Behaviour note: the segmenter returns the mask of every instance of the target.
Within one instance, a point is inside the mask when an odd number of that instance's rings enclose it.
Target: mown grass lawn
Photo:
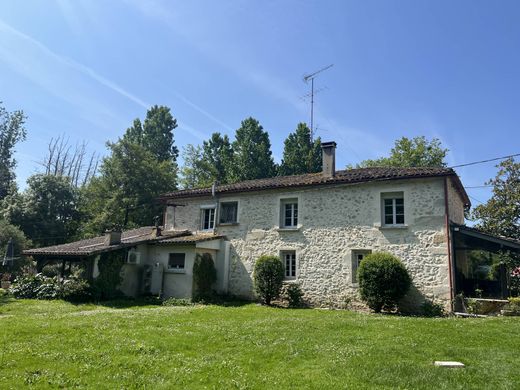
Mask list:
[[[284,388],[357,389],[362,388],[509,389],[520,388],[520,318],[461,319],[455,318],[433,319],[363,314],[343,311],[274,309],[251,304],[237,307],[204,306],[186,307],[135,306],[120,308],[91,305],[75,305],[58,301],[17,301],[5,299],[0,301],[0,388],[17,388],[33,386],[39,388],[220,388],[267,389]],[[465,362],[466,369],[445,369],[432,366],[433,360],[453,360]]]

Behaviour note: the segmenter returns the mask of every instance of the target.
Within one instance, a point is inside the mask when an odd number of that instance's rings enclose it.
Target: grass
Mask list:
[[[455,318],[434,319],[362,314],[345,311],[307,310],[266,308],[252,304],[234,307],[208,306],[175,307],[118,305],[75,305],[59,301],[10,300],[0,297],[0,388],[15,389],[26,387],[45,388],[222,388],[227,389],[302,388],[401,388],[462,389],[481,388],[508,389],[519,388],[520,318],[459,319]],[[464,369],[436,368],[432,364],[434,360],[460,360],[468,366]]]

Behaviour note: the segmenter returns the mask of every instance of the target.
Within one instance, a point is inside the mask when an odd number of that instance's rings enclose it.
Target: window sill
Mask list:
[[[408,229],[409,226],[407,225],[383,225],[378,227],[380,231],[381,230],[399,230]]]
[[[168,269],[164,272],[166,273],[175,274],[186,274],[186,270],[184,269]]]
[[[298,283],[298,279],[296,278],[293,278],[289,279],[284,279],[283,282],[285,284],[293,284]]]
[[[237,222],[232,222],[228,223],[219,223],[218,226],[221,227],[221,226],[224,227],[234,226],[238,226],[240,224]]]
[[[289,232],[300,231],[302,226],[300,225],[299,225],[295,227],[280,227],[276,228],[277,231],[282,232]]]

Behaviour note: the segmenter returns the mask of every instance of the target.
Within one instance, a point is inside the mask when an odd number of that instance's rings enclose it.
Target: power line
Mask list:
[[[516,154],[500,157],[484,160],[477,161],[464,164],[455,165],[448,168],[454,168],[467,166],[479,164],[489,162],[505,159],[509,158],[514,157],[520,156],[520,153]]]
[[[485,203],[476,198],[468,194],[468,197],[472,199],[481,204],[483,204]]]

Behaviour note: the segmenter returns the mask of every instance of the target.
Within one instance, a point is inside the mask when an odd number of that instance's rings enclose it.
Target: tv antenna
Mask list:
[[[313,119],[314,113],[313,115],[314,99],[314,95],[324,89],[321,89],[315,92],[314,89],[314,80],[317,76],[320,73],[332,67],[335,64],[331,64],[319,70],[307,75],[304,75],[303,80],[306,84],[310,79],[311,83],[311,90],[310,94],[311,102],[310,123],[310,131],[311,141],[313,138]]]

